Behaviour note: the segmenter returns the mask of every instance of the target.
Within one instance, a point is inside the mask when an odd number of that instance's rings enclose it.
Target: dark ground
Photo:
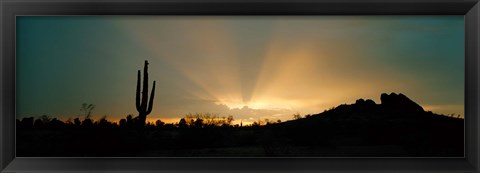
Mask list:
[[[120,126],[105,122],[101,123],[70,125],[60,122],[51,121],[48,123],[31,125],[30,121],[17,121],[17,157],[98,157],[128,157],[132,156],[149,157],[300,157],[464,157],[464,120],[426,112],[422,108],[402,99],[394,98],[389,101],[388,95],[382,99],[382,104],[377,104],[370,100],[359,100],[353,105],[342,105],[322,113],[295,120],[261,126],[235,127],[230,125],[216,126],[197,125],[193,126],[164,125],[160,126],[148,126],[141,130],[137,127],[129,126]]]

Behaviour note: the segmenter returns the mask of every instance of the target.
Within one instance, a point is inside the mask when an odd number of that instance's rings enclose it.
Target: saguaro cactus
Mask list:
[[[146,118],[146,116],[150,114],[152,110],[155,91],[155,82],[154,80],[152,90],[149,102],[147,108],[148,92],[148,61],[145,61],[144,70],[144,76],[143,83],[142,96],[140,96],[140,82],[141,84],[140,78],[141,74],[139,69],[138,72],[137,79],[136,100],[136,108],[139,113],[139,122],[138,122],[141,127],[145,126]]]

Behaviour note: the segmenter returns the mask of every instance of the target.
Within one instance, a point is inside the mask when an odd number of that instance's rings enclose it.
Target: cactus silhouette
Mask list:
[[[149,102],[147,108],[148,94],[148,61],[145,61],[144,70],[144,74],[143,85],[142,94],[140,97],[140,83],[141,83],[140,79],[141,73],[139,69],[138,72],[137,79],[136,100],[136,108],[139,113],[139,122],[138,122],[141,127],[145,126],[146,118],[146,116],[150,114],[152,110],[155,91],[155,82],[154,80],[152,90]]]

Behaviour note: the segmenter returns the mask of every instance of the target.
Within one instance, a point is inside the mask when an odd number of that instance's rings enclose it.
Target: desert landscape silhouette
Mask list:
[[[380,103],[376,103],[372,100],[360,98],[351,104],[342,104],[320,113],[304,115],[294,114],[293,119],[288,121],[260,120],[248,125],[233,124],[235,116],[221,117],[213,113],[200,113],[188,114],[175,123],[166,123],[158,120],[154,123],[145,120],[154,108],[155,88],[155,80],[149,94],[148,61],[145,61],[142,79],[140,69],[137,74],[136,96],[135,105],[139,115],[128,115],[117,122],[108,121],[106,116],[94,121],[90,116],[96,105],[83,103],[81,109],[85,114],[85,118],[64,121],[45,115],[38,117],[26,117],[16,120],[16,133],[17,157],[464,157],[464,119],[453,115],[443,115],[428,111],[402,93],[380,93]]]

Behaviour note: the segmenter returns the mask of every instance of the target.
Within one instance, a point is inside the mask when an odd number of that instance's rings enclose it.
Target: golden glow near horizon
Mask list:
[[[128,114],[136,115],[133,104],[136,75],[136,70],[141,69],[144,59],[149,61],[150,86],[153,80],[157,81],[156,97],[152,114],[147,117],[150,122],[159,119],[165,122],[175,122],[187,113],[213,113],[222,116],[234,115],[235,123],[249,124],[254,121],[267,119],[274,120],[279,119],[283,121],[291,119],[293,114],[316,114],[335,106],[354,103],[358,98],[371,99],[380,104],[380,94],[394,92],[403,93],[421,105],[427,110],[445,114],[457,113],[463,115],[463,34],[463,19],[456,17],[444,17],[392,16],[388,17],[358,16],[314,16],[306,17],[266,16],[260,17],[168,16],[150,17],[127,17],[110,19],[120,38],[125,38],[122,44],[112,48],[106,53],[112,56],[109,67],[99,66],[98,71],[123,73],[107,79],[117,85],[108,87],[115,88],[109,96],[86,98],[98,106],[94,112],[98,115],[120,115],[112,119],[119,119]],[[105,98],[110,98],[101,103],[94,102]],[[96,66],[89,69],[96,70]]]
[[[254,117],[288,119],[295,113],[308,114],[318,113],[328,108],[345,103],[352,103],[359,98],[368,98],[373,99],[379,103],[379,95],[383,92],[403,92],[416,101],[419,101],[415,89],[427,87],[421,81],[417,81],[416,77],[382,64],[384,62],[367,62],[371,59],[365,59],[362,54],[370,54],[378,50],[372,49],[366,50],[361,36],[344,31],[351,25],[363,26],[369,24],[368,20],[354,20],[340,19],[340,21],[328,20],[321,22],[313,18],[291,18],[270,20],[251,18],[240,18],[233,24],[229,19],[204,17],[192,18],[175,17],[158,19],[164,22],[158,26],[154,24],[155,18],[150,19],[126,26],[138,43],[144,46],[159,59],[158,63],[166,63],[174,67],[182,75],[190,80],[198,87],[197,91],[186,89],[195,99],[210,100],[218,106],[226,106],[228,111],[242,114],[250,114]],[[159,47],[166,45],[170,40],[172,45],[180,46],[186,50],[170,51]],[[162,31],[175,29],[171,26],[183,26],[166,36]],[[268,37],[255,32],[268,33]],[[243,120],[248,121],[249,116],[244,115]],[[329,30],[336,26],[338,31]],[[255,50],[246,49],[242,47],[250,47]]]

